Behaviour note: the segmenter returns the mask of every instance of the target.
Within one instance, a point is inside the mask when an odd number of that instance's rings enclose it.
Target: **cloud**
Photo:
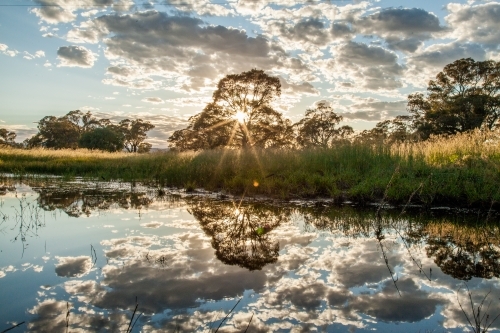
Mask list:
[[[71,0],[34,0],[38,7],[30,10],[42,20],[50,24],[65,23],[71,22],[75,20],[77,16],[76,17],[75,11],[80,8],[85,8],[89,6],[109,6],[113,4],[114,0],[79,0],[77,5]]]
[[[148,97],[141,100],[144,102],[155,104],[163,104],[164,102],[165,101],[158,97]]]
[[[431,38],[431,34],[443,31],[444,27],[440,26],[439,20],[437,16],[422,9],[412,8],[414,9],[400,8],[388,8],[361,18],[354,22],[355,30],[366,35],[377,35],[385,38],[388,46],[391,49],[409,52],[415,52],[417,48],[423,45],[423,41]]]
[[[55,257],[59,261],[55,269],[57,275],[64,277],[80,277],[89,272],[91,268],[92,264],[91,262],[91,258],[87,256],[82,256],[78,257]]]
[[[401,101],[396,101],[392,102],[384,101],[380,101],[358,102],[353,104],[346,107],[350,112],[339,113],[344,119],[355,120],[380,121],[393,118],[399,115],[407,114],[406,107],[407,107],[407,103],[406,99]]]
[[[79,67],[88,68],[93,67],[95,61],[95,57],[93,52],[82,46],[63,46],[58,49],[57,54],[60,61],[58,66],[67,67]]]
[[[498,32],[500,29],[500,3],[496,2],[480,3],[476,5],[466,4],[450,3],[445,7],[450,13],[445,19],[451,28],[450,37],[462,42],[468,42],[482,44],[488,49],[497,50],[500,43],[500,35]]]
[[[402,83],[400,78],[404,73],[404,67],[398,63],[398,58],[395,53],[379,46],[369,46],[366,44],[351,41],[347,43],[332,47],[331,51],[334,60],[323,62],[329,72],[337,77],[357,81],[356,86],[371,90],[393,90],[402,87]]]
[[[267,30],[273,35],[278,36],[286,49],[306,49],[312,46],[324,46],[331,40],[330,32],[327,25],[321,20],[314,18],[308,18],[300,21],[292,25],[287,24],[284,22],[268,22],[268,26]]]
[[[226,8],[226,7],[220,4],[214,4],[207,0],[188,0],[180,2],[173,0],[166,0],[164,4],[172,6],[183,12],[193,12],[201,16],[227,16],[233,14],[235,14],[234,10]]]
[[[462,58],[472,58],[477,61],[481,61],[486,60],[486,52],[481,45],[472,43],[451,42],[446,44],[433,44],[412,56],[408,58],[407,63],[409,70],[405,80],[417,86],[426,86],[429,79],[434,79],[437,74],[443,70],[444,66]]]
[[[16,56],[19,52],[16,50],[9,50],[9,47],[5,44],[0,44],[0,53],[1,53],[8,56],[12,57]]]
[[[238,73],[255,68],[274,71],[288,71],[288,66],[293,64],[286,61],[290,57],[274,43],[259,35],[250,38],[244,30],[207,24],[198,18],[186,16],[172,16],[156,10],[123,15],[111,14],[101,16],[82,27],[76,27],[68,35],[89,42],[103,40],[106,45],[105,55],[112,63],[106,73],[111,77],[104,80],[103,83],[141,89],[167,89],[179,92],[194,91],[211,91],[221,77],[229,73]]]

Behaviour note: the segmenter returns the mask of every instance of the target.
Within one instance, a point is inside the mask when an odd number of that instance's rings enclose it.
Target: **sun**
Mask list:
[[[236,120],[241,124],[245,123],[246,118],[247,120],[247,115],[243,112],[239,111],[232,117]]]

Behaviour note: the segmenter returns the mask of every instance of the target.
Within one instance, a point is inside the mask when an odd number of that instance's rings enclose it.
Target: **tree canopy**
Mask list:
[[[420,93],[411,94],[408,98],[408,110],[412,115],[415,127],[420,136],[425,139],[431,134],[453,134],[479,128],[492,129],[497,126],[500,115],[500,63],[492,60],[477,62],[470,58],[458,60],[445,66],[442,72],[436,75],[436,79],[429,82],[427,89],[427,95]]]
[[[12,131],[10,131],[4,128],[0,128],[0,147],[4,146],[14,146],[16,145],[15,141],[14,141],[16,137],[16,133]]]
[[[142,142],[148,137],[146,132],[156,127],[148,121],[144,121],[141,119],[129,120],[131,119],[125,119],[119,122],[119,127],[124,137],[125,148],[130,152],[146,152],[150,150],[151,144]]]
[[[331,106],[324,102],[319,102],[315,109],[308,109],[305,114],[305,118],[304,118],[294,125],[297,129],[298,133],[297,138],[297,142],[300,146],[307,147],[317,147],[328,148],[339,142],[346,142],[350,136],[355,132],[351,127],[346,125],[339,127],[336,126],[342,121],[343,117],[336,114]]]
[[[79,142],[79,146],[82,148],[102,150],[110,152],[114,152],[122,150],[124,146],[124,136],[119,127],[108,126],[106,127],[101,127],[95,128],[86,132],[81,135]]]
[[[262,147],[271,147],[291,145],[293,140],[293,130],[290,120],[284,118],[281,113],[273,109],[271,102],[281,95],[281,85],[278,78],[267,75],[262,70],[252,69],[251,71],[229,75],[219,81],[217,89],[214,93],[212,102],[207,105],[202,112],[191,117],[187,128],[174,132],[169,139],[170,147],[179,150],[192,150],[211,149],[219,147],[242,148],[255,146]]]
[[[138,119],[134,120],[126,119],[122,120],[118,125],[112,124],[109,119],[97,119],[89,112],[85,113],[79,110],[74,110],[61,117],[47,116],[41,119],[38,123],[38,133],[25,141],[26,148],[41,147],[57,149],[70,148],[74,149],[81,148],[96,149],[110,151],[118,151],[125,148],[130,152],[146,152],[150,150],[151,144],[143,142],[147,136],[146,132],[155,127],[151,123]]]

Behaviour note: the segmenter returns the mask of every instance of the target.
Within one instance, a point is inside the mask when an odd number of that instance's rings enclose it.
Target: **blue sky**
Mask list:
[[[282,95],[273,105],[295,122],[318,101],[328,101],[344,118],[344,122],[359,130],[373,127],[377,122],[406,113],[406,100],[409,93],[425,90],[427,83],[447,64],[464,57],[471,57],[477,61],[489,59],[500,60],[500,1],[369,1],[225,0],[3,0],[0,8],[0,126],[17,132],[19,141],[36,133],[36,121],[48,115],[61,116],[72,110],[90,111],[97,116],[118,121],[126,117],[147,119],[157,126],[148,139],[156,148],[165,147],[168,136],[176,129],[185,128],[187,117],[201,111],[210,99],[217,82],[226,75],[257,68],[281,79]]]

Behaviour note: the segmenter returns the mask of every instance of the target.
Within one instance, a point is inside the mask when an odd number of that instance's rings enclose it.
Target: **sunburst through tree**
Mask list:
[[[264,147],[280,147],[292,145],[293,139],[293,130],[290,120],[284,118],[281,113],[273,109],[271,104],[281,93],[281,85],[278,78],[267,75],[261,70],[254,69],[240,74],[228,75],[219,81],[217,88],[213,95],[213,100],[205,107],[203,111],[191,117],[187,128],[174,132],[169,139],[170,147],[179,151],[211,149],[222,147],[233,148]]]

